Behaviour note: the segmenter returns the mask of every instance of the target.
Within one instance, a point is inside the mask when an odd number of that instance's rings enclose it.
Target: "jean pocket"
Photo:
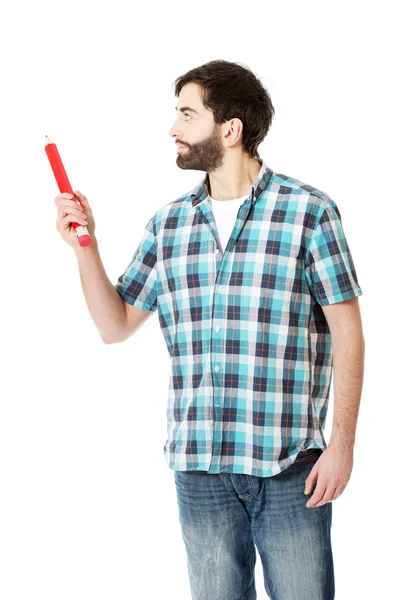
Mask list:
[[[300,451],[296,458],[294,464],[307,464],[317,460],[320,455],[321,453],[322,455],[322,449],[318,448],[312,448],[302,451]]]

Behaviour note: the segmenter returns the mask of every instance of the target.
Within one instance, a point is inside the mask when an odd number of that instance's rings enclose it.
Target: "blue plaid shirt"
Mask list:
[[[204,470],[211,474],[229,472],[268,477],[280,473],[292,464],[302,449],[327,447],[323,432],[327,413],[333,361],[330,331],[321,306],[339,302],[362,294],[336,203],[325,193],[288,176],[274,172],[259,158],[261,168],[248,197],[239,208],[235,225],[225,251],[221,248],[210,203],[208,173],[195,188],[158,210],[148,223],[135,253],[115,287],[124,301],[143,310],[158,311],[159,321],[171,361],[167,414],[167,440],[163,448],[167,464],[173,470]]]

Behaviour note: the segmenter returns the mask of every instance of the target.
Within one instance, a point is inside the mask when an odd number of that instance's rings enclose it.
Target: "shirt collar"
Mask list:
[[[249,195],[252,205],[256,202],[259,196],[266,186],[272,174],[272,170],[267,165],[265,161],[260,157],[256,159],[259,162],[261,169],[256,179],[253,183],[250,190]],[[209,196],[209,175],[207,174],[193,190],[190,194],[191,203],[194,208]]]

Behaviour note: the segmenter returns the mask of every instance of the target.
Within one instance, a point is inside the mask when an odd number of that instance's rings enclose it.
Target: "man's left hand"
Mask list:
[[[317,484],[313,493],[306,503],[306,508],[315,508],[334,500],[343,492],[350,478],[353,465],[353,447],[343,448],[336,445],[328,445],[316,462],[306,480],[304,493],[308,495],[311,491],[315,481],[317,478]]]

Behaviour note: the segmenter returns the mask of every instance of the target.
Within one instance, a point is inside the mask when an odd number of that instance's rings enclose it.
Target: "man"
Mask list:
[[[363,380],[364,340],[357,296],[362,295],[336,203],[325,193],[288,176],[273,172],[259,156],[256,148],[269,130],[274,110],[268,93],[251,71],[233,62],[213,61],[194,69],[176,81],[177,118],[169,133],[177,144],[177,167],[207,172],[205,178],[193,189],[161,208],[148,222],[142,240],[114,289],[103,270],[95,238],[91,249],[75,246],[88,307],[106,343],[120,342],[130,336],[156,309],[172,363],[168,405],[168,438],[164,448],[167,464],[174,472],[182,533],[186,551],[192,597],[197,600],[241,600],[255,598],[254,570],[257,548],[263,564],[265,589],[272,600],[325,600],[334,598],[334,575],[331,542],[332,501],[343,492],[352,471],[356,424]],[[328,445],[323,435],[332,373],[335,391],[333,429]],[[95,232],[93,216],[86,198],[76,191],[91,235]],[[76,219],[77,212],[68,222],[68,201],[63,198],[64,225]]]

